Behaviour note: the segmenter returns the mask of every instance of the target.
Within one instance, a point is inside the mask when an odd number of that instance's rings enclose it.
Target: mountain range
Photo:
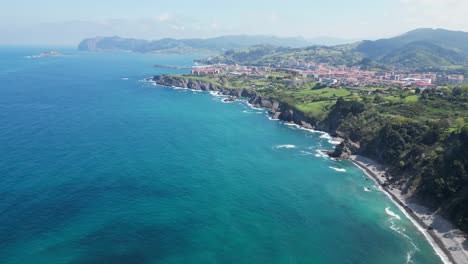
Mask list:
[[[382,39],[374,41],[363,41],[352,51],[364,54],[368,58],[381,63],[395,65],[411,67],[418,67],[424,65],[427,67],[432,67],[456,65],[466,65],[468,62],[468,32],[456,31],[452,31],[441,29],[426,29],[417,29],[396,37],[387,39]]]
[[[326,63],[333,65],[358,65],[363,67],[385,69],[397,67],[410,69],[437,68],[453,66],[465,74],[468,63],[468,32],[437,29],[424,28],[414,30],[392,38],[382,39],[372,41],[368,40],[347,44],[326,46],[325,43],[334,44],[345,42],[345,40],[329,38],[318,38],[310,40],[301,37],[289,38],[283,38],[272,36],[250,36],[246,35],[226,36],[204,39],[197,38],[191,39],[175,39],[167,38],[153,41],[116,37],[98,37],[83,40],[79,45],[79,50],[92,51],[119,50],[148,53],[197,54],[204,54],[217,55],[201,62],[208,63],[232,63],[256,65],[269,65],[286,61]],[[316,45],[321,41],[322,45]]]
[[[263,44],[268,44],[276,46],[283,46],[296,48],[309,46],[314,43],[300,37],[283,38],[272,36],[260,36],[239,35],[235,36],[224,36],[213,38],[203,39],[199,38],[187,39],[176,39],[168,38],[152,41],[138,39],[122,38],[117,36],[111,37],[97,37],[83,40],[79,45],[80,50],[92,51],[115,50],[121,50],[137,52],[152,53],[205,53],[210,54],[217,53],[221,53],[227,50],[247,48],[253,46]],[[320,38],[315,40],[325,42],[339,42],[339,39]]]
[[[452,71],[467,74],[468,58],[468,32],[452,31],[441,29],[417,29],[395,37],[373,41],[363,41],[350,44],[331,46],[312,46],[303,48],[281,47],[270,45],[259,45],[245,49],[227,51],[221,55],[211,57],[202,61],[204,63],[216,63],[262,65],[269,65],[306,62],[325,63],[336,66],[344,65],[349,66],[357,65],[366,68],[388,69],[392,68],[409,69],[437,69],[449,67]]]

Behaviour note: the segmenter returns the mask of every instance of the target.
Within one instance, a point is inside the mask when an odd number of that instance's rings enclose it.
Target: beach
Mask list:
[[[386,184],[387,180],[387,175],[386,168],[380,164],[370,159],[360,156],[354,155],[349,159],[353,163],[373,179],[379,185],[381,190],[395,203],[426,237],[437,253],[442,259],[444,263],[463,264],[468,263],[468,242],[466,234],[459,230],[451,223],[438,213],[420,205],[402,193],[400,189]]]

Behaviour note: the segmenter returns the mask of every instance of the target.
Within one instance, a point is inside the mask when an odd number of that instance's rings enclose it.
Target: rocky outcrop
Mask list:
[[[358,143],[353,142],[348,139],[343,140],[339,145],[337,145],[333,151],[328,151],[327,154],[331,157],[339,159],[349,159],[354,154],[358,154],[360,147]]]
[[[174,87],[186,88],[191,89],[205,91],[219,91],[223,89],[220,87],[207,82],[196,80],[176,77],[163,75],[164,76],[154,76],[153,81],[160,85]]]
[[[265,97],[252,90],[241,88],[231,88],[229,89],[203,81],[190,79],[177,76],[171,76],[164,75],[160,76],[156,76],[151,80],[162,86],[167,86],[185,88],[204,91],[217,91],[223,94],[233,96],[247,98],[249,103],[254,107],[268,109],[273,118],[296,124],[308,129],[314,129],[317,124],[316,120],[309,117],[304,113],[289,105],[288,104],[275,99]]]
[[[268,109],[273,119],[278,119],[287,122],[293,123],[301,126],[308,129],[314,129],[317,123],[316,120],[306,116],[304,113],[291,106],[286,103],[273,99],[264,97],[260,95],[256,95],[250,98],[249,103],[255,107],[260,108],[264,108]]]
[[[151,80],[162,86],[177,87],[205,91],[216,91],[226,95],[247,98],[249,103],[254,107],[267,109],[272,116],[273,119],[278,119],[286,122],[293,123],[308,129],[317,129],[334,135],[338,133],[332,129],[336,126],[335,125],[326,123],[318,123],[315,119],[308,117],[305,113],[286,103],[273,98],[266,97],[259,94],[252,90],[243,88],[225,88],[208,82],[177,76],[162,75],[153,77]],[[345,147],[341,150],[336,150],[337,151],[336,157],[346,158],[346,157],[350,156],[350,152],[358,148],[356,147]],[[338,154],[340,151],[347,154]]]

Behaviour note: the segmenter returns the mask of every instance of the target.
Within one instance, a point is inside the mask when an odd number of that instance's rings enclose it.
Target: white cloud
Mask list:
[[[171,28],[177,31],[181,31],[185,30],[185,26],[176,25],[172,25]]]
[[[155,17],[154,16],[154,20],[161,22],[164,22],[172,19],[172,15],[169,13],[164,13],[159,15]]]
[[[268,18],[271,22],[275,22],[279,20],[279,17],[277,13],[275,12],[271,12],[268,17]]]

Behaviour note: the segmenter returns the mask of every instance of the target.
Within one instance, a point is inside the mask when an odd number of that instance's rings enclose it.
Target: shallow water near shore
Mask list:
[[[83,53],[68,49],[58,49],[66,56],[34,59],[24,57],[45,51],[38,48],[4,48],[0,49],[0,153],[0,198],[0,255],[3,263],[367,263],[442,263],[428,243],[406,217],[365,176],[363,172],[347,161],[334,161],[318,153],[319,149],[331,149],[330,139],[319,133],[309,132],[268,119],[266,111],[253,109],[243,102],[223,103],[222,98],[203,93],[160,87],[140,80],[156,74],[185,72],[181,70],[152,68],[153,64],[189,66],[194,57],[121,53]]]

